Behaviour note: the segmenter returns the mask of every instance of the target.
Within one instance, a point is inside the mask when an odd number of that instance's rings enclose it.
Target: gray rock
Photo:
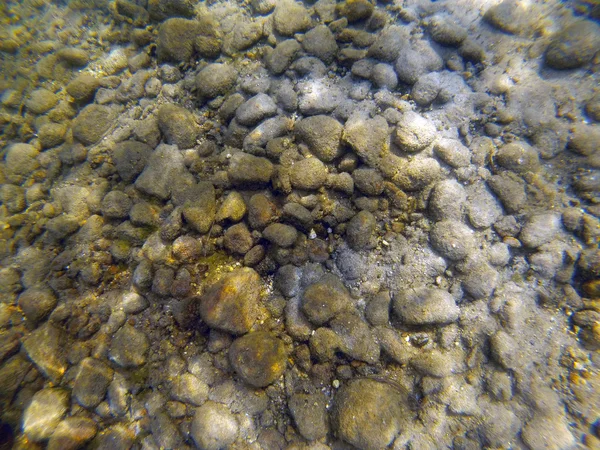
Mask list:
[[[499,202],[493,194],[488,189],[484,183],[479,183],[468,186],[467,191],[468,200],[466,206],[467,217],[472,226],[478,229],[487,228],[493,225],[503,213],[502,208]]]
[[[273,16],[274,29],[280,34],[284,36],[292,36],[296,33],[307,30],[311,24],[311,19],[309,13],[303,5],[292,0],[288,0],[277,3]]]
[[[272,140],[287,134],[289,130],[289,118],[282,116],[277,116],[266,120],[255,128],[244,138],[242,146],[244,150],[251,150],[257,147],[264,147]]]
[[[268,386],[281,377],[286,369],[287,359],[287,354],[283,342],[272,334],[268,332],[256,331],[245,335],[235,340],[232,344],[229,350],[229,359],[233,368],[237,374],[243,381],[251,386],[259,388]]]
[[[345,94],[340,87],[326,79],[320,79],[312,81],[306,81],[298,83],[299,101],[299,108],[301,113],[306,116],[324,114],[328,114],[334,111],[342,103],[345,98]]]
[[[409,47],[409,34],[407,28],[395,25],[391,25],[383,30],[377,37],[374,43],[369,47],[368,56],[382,61],[391,62],[397,59],[406,48]]]
[[[198,259],[202,253],[202,241],[193,237],[188,235],[178,237],[173,243],[172,249],[173,255],[176,259],[182,262],[189,263]]]
[[[444,290],[436,288],[431,288],[421,287],[416,289],[404,290],[396,294],[394,298],[394,312],[403,322],[409,325],[445,325],[453,322],[458,319],[460,311],[451,294]]]
[[[521,360],[522,356],[521,352],[519,350],[519,346],[516,340],[506,332],[501,330],[493,334],[490,339],[490,347],[491,353],[496,362],[506,369],[511,370],[520,369],[524,362]]]
[[[553,37],[544,56],[545,62],[548,66],[557,69],[571,69],[580,67],[592,60],[600,47],[600,26],[593,21],[583,19],[575,22],[568,26]]]
[[[365,195],[374,196],[380,195],[384,189],[384,180],[380,172],[376,169],[360,167],[352,172],[352,178],[357,189]]]
[[[362,210],[350,220],[346,229],[346,240],[348,244],[352,249],[358,251],[374,247],[375,232],[377,227],[376,219],[371,212]]]
[[[455,47],[460,45],[467,37],[468,35],[466,30],[455,22],[448,19],[444,19],[437,17],[433,17],[429,24],[429,31],[431,36],[434,41],[442,45]]]
[[[46,388],[35,393],[32,398],[23,415],[23,431],[27,438],[34,442],[39,442],[49,439],[67,411],[69,404],[69,395],[67,391],[61,388]]]
[[[83,73],[79,75],[69,82],[66,87],[66,92],[78,102],[85,102],[91,100],[99,87],[100,87],[100,81],[92,75]]]
[[[520,233],[519,238],[522,243],[527,247],[532,248],[536,248],[551,241],[561,229],[561,216],[557,213],[543,213],[530,216],[527,220]]]
[[[18,213],[24,210],[27,206],[24,189],[22,187],[10,184],[5,184],[0,187],[0,200],[6,207],[9,213],[14,214]]]
[[[391,299],[389,291],[381,291],[372,297],[369,301],[365,309],[365,319],[373,326],[385,326],[389,323],[390,307]]]
[[[252,155],[242,152],[237,152],[232,155],[230,159],[230,163],[227,171],[229,179],[235,186],[264,185],[268,184],[273,173],[273,165],[268,159]]]
[[[210,326],[234,334],[242,334],[248,332],[258,317],[259,312],[257,307],[262,287],[258,273],[250,268],[240,268],[224,276],[221,280],[209,287],[199,301],[199,312],[203,320]]]
[[[341,147],[341,138],[343,127],[338,121],[330,116],[321,115],[317,115],[300,120],[295,126],[295,133],[298,141],[306,144],[311,152],[322,161],[329,162],[342,155],[343,151]]]
[[[325,437],[329,431],[327,407],[327,400],[323,393],[319,392],[312,394],[296,393],[289,398],[288,403],[290,411],[299,432],[303,438],[309,441],[318,440]]]
[[[432,228],[430,235],[430,241],[434,249],[442,256],[448,259],[455,261],[463,259],[475,248],[475,241],[473,235],[473,231],[468,227],[462,223],[454,220],[445,220],[435,224]]]
[[[519,173],[523,173],[535,171],[539,168],[539,155],[537,151],[525,142],[517,141],[502,146],[497,152],[496,159],[499,165],[509,170]]]
[[[365,164],[371,167],[378,167],[381,163],[382,158],[389,152],[389,129],[386,120],[379,115],[372,119],[365,119],[359,118],[350,120],[345,124],[342,138],[346,142]]]
[[[195,406],[200,406],[207,400],[209,391],[208,385],[198,377],[190,373],[185,373],[176,377],[171,388],[171,395],[175,400],[191,404]]]
[[[327,274],[320,280],[308,286],[305,290],[302,296],[302,310],[308,319],[315,325],[323,325],[329,321],[342,311],[347,310],[351,308],[351,299],[347,290],[340,280],[335,276],[331,274]]]
[[[206,58],[213,58],[219,55],[221,48],[221,37],[218,28],[218,23],[210,16],[205,14],[197,20],[188,20],[181,18],[171,18],[162,23],[159,29],[157,44],[157,52],[158,58],[162,61],[171,61],[177,63],[182,63],[190,61],[195,53],[197,53]]]
[[[186,109],[174,104],[164,104],[159,107],[157,116],[159,128],[164,135],[168,144],[176,145],[181,149],[187,149],[197,145],[197,138],[199,134],[199,128],[192,113]]]
[[[438,221],[445,220],[456,220],[460,221],[463,218],[465,206],[467,199],[467,195],[464,187],[455,180],[451,179],[438,182],[432,190],[428,204],[428,210],[434,220]]]
[[[272,243],[280,247],[284,248],[291,247],[296,241],[298,233],[295,228],[289,225],[282,224],[278,223],[274,223],[266,227],[263,231],[263,237]]]
[[[223,46],[223,52],[229,55],[233,55],[238,52],[248,49],[258,42],[263,36],[263,32],[264,23],[261,21],[247,21],[236,24],[236,27],[226,37]]]
[[[290,181],[293,187],[297,189],[312,190],[318,189],[324,185],[327,179],[328,169],[318,158],[305,158],[305,159],[295,162],[291,168],[290,173]]]
[[[23,349],[29,358],[43,374],[55,383],[59,383],[67,368],[67,362],[65,353],[67,336],[61,329],[47,322],[26,336],[22,340]]]
[[[227,407],[222,404],[209,401],[196,410],[191,427],[191,436],[198,447],[204,450],[217,450],[228,447],[237,439],[239,427],[236,419]]]
[[[367,0],[346,0],[336,5],[336,12],[340,15],[346,18],[349,23],[352,23],[368,19],[372,14],[374,10],[373,4]]]
[[[19,184],[32,172],[37,169],[40,165],[37,159],[39,152],[35,147],[29,144],[21,143],[17,143],[9,146],[4,158],[5,162],[5,174],[9,181]]]
[[[210,64],[201,70],[196,77],[196,86],[198,94],[201,98],[211,99],[227,93],[236,83],[238,75],[235,68],[227,64],[214,63],[216,64]]]
[[[412,88],[411,95],[416,104],[422,107],[428,107],[437,100],[442,88],[442,82],[438,73],[434,72],[420,76]]]
[[[146,335],[141,331],[130,325],[125,325],[117,331],[113,337],[109,352],[110,359],[119,366],[126,368],[135,368],[145,364],[149,347],[149,341]]]
[[[355,312],[342,312],[332,319],[330,323],[331,328],[339,338],[339,349],[344,353],[354,359],[365,362],[369,364],[375,364],[379,361],[380,351],[380,347],[374,335],[371,331],[367,323],[362,320]]]
[[[172,419],[164,412],[159,412],[150,416],[150,430],[152,434],[152,439],[159,448],[182,448],[184,445],[183,437],[178,427]]]
[[[334,430],[341,439],[358,448],[369,450],[374,450],[386,448],[400,431],[406,409],[404,396],[393,384],[372,379],[364,378],[352,380],[336,394],[332,414],[332,426]]]
[[[194,16],[194,3],[189,0],[150,0],[148,3],[148,13],[153,20],[160,22],[170,17],[177,16],[190,18]]]
[[[300,281],[302,273],[298,267],[288,264],[280,267],[276,274],[274,281],[274,285],[284,296],[288,298],[296,296],[300,290]]]
[[[250,0],[250,4],[254,12],[261,15],[265,15],[270,13],[275,7],[277,2],[274,0]]]
[[[62,124],[54,123],[46,123],[39,128],[38,133],[38,137],[40,141],[42,148],[46,149],[58,146],[64,142],[67,129],[66,125]]]
[[[267,95],[263,93],[260,93],[248,100],[237,109],[236,114],[236,119],[241,125],[248,126],[253,126],[267,118],[273,116],[277,113],[277,107],[271,98]]]
[[[435,139],[437,131],[435,125],[428,119],[415,112],[407,111],[402,116],[397,124],[394,134],[394,143],[400,147],[403,151],[414,153],[422,150],[431,144]]]
[[[182,154],[178,150],[176,146],[161,144],[154,151],[150,156],[149,160],[143,171],[138,177],[135,182],[135,187],[139,190],[146,194],[157,197],[162,200],[166,200],[170,197],[173,186],[173,180],[179,180],[182,182],[189,182],[193,181],[192,175],[187,171]]]
[[[57,104],[59,100],[58,96],[54,93],[44,88],[33,90],[25,100],[25,105],[32,113],[37,114],[43,114],[50,110]]]
[[[443,138],[435,142],[434,147],[434,153],[444,162],[453,168],[457,169],[469,166],[471,159],[471,151],[459,141],[454,139]]]
[[[565,449],[576,448],[577,444],[575,438],[570,430],[567,420],[560,413],[549,415],[535,413],[533,419],[527,422],[522,431],[522,438],[526,445],[533,450],[558,449]]]
[[[268,69],[276,75],[282,74],[291,64],[300,50],[301,50],[301,46],[295,39],[288,39],[278,43],[274,50],[267,55],[266,62]]]
[[[18,298],[18,304],[26,318],[33,324],[36,324],[50,314],[54,309],[58,301],[55,295],[50,289],[41,287],[32,287],[22,292]]]
[[[84,50],[80,48],[67,47],[59,50],[57,53],[58,58],[66,63],[70,66],[75,67],[83,67],[87,65],[89,61],[89,57],[88,53]]]
[[[253,246],[253,238],[245,223],[239,223],[228,228],[223,237],[223,246],[230,252],[236,254],[245,255]]]
[[[296,72],[299,77],[303,77],[313,79],[319,79],[324,77],[327,73],[327,66],[319,59],[315,57],[310,56],[306,56],[298,59],[290,66],[290,69]]]
[[[331,64],[337,54],[338,48],[334,35],[326,25],[319,25],[306,33],[302,42],[303,49],[308,53],[317,57],[327,64]]]
[[[297,228],[304,229],[302,230],[309,231],[313,224],[313,218],[311,214],[310,210],[295,202],[286,203],[283,208],[283,216],[284,220],[292,224]]]
[[[571,129],[571,133],[569,137],[568,146],[569,150],[580,155],[587,156],[592,156],[598,152],[598,148],[597,143],[600,139],[600,126],[581,123],[576,123]]]
[[[124,312],[128,314],[136,314],[146,309],[149,305],[148,300],[143,296],[135,292],[128,292],[123,295],[121,302],[122,307]]]
[[[65,450],[81,448],[96,435],[98,426],[93,420],[85,417],[73,416],[64,419],[57,425],[48,442],[47,450]]]
[[[441,70],[443,66],[443,60],[429,44],[426,40],[418,41],[411,47],[404,48],[400,53],[395,63],[395,69],[399,80],[405,83],[412,85],[423,75],[428,72]]]
[[[102,200],[101,208],[103,216],[112,219],[124,219],[128,217],[132,204],[131,200],[128,195],[121,191],[110,191]]]
[[[531,20],[526,14],[522,14],[521,7],[517,0],[503,0],[503,1],[489,8],[484,15],[484,20],[494,27],[511,34],[524,33],[524,34],[528,32],[528,26]]]
[[[84,145],[91,145],[97,143],[114,124],[116,118],[116,114],[113,109],[102,105],[93,104],[84,108],[73,121],[72,129],[73,137]]]
[[[396,73],[391,65],[383,63],[373,65],[369,78],[377,88],[387,89],[391,91],[397,88],[398,82],[398,78]]]
[[[520,211],[527,201],[527,195],[525,191],[525,184],[523,179],[512,173],[505,172],[491,177],[487,181],[487,182],[492,191],[497,195],[505,209],[510,213],[514,213]]]
[[[182,214],[187,223],[196,231],[201,234],[205,234],[209,231],[215,220],[216,210],[216,195],[214,187],[211,182],[199,182],[197,185],[190,187],[183,206]]]
[[[95,408],[104,399],[109,385],[112,380],[114,372],[112,368],[102,361],[97,359],[88,357],[81,361],[73,386],[73,395],[78,403],[82,406],[88,408]]]

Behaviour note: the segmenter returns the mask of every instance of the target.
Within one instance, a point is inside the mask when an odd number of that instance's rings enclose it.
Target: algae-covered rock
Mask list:
[[[229,359],[238,376],[246,383],[254,387],[265,387],[277,380],[284,373],[287,362],[287,355],[283,342],[272,334],[268,332],[257,331],[248,334],[235,340],[229,350]]]
[[[176,145],[181,149],[187,149],[196,145],[197,139],[199,132],[199,128],[192,113],[184,108],[174,104],[162,104],[158,110],[158,124],[161,131],[165,136],[167,143]]]
[[[548,66],[555,69],[572,69],[580,67],[589,62],[600,49],[600,26],[592,20],[580,20],[568,26],[554,37],[551,41],[545,54],[545,61]]]
[[[72,128],[73,137],[85,145],[91,145],[97,143],[112,126],[116,118],[116,113],[109,107],[102,105],[92,104],[83,109],[74,120]]]

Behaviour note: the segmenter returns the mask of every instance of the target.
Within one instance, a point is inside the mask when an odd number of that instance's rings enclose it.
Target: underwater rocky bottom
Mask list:
[[[250,0],[246,2],[175,0],[21,0],[0,4],[0,449],[282,449],[297,450],[489,448],[538,449],[600,448],[600,249],[600,83],[600,15],[596,1],[342,0]]]

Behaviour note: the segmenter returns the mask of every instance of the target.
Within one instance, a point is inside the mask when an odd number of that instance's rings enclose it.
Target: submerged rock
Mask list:
[[[265,387],[277,380],[285,371],[287,360],[287,356],[283,342],[272,334],[267,332],[253,332],[235,340],[229,350],[229,359],[234,369],[240,378],[246,383],[254,387]]]
[[[51,437],[63,416],[66,414],[69,402],[69,395],[67,391],[61,388],[47,388],[36,392],[24,413],[23,418],[23,431],[28,438],[34,442],[38,442],[43,441]]]

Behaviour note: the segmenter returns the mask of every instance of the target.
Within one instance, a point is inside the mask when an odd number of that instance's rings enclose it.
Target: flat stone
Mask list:
[[[130,325],[125,325],[117,331],[113,337],[109,353],[110,359],[118,365],[125,368],[134,368],[145,364],[147,354],[149,347],[149,341],[146,335],[141,331]]]
[[[28,438],[34,442],[39,442],[50,438],[63,417],[66,413],[69,405],[69,392],[61,388],[46,388],[35,393],[23,415],[23,431]]]
[[[417,289],[408,289],[396,294],[393,304],[395,314],[405,323],[409,325],[442,325],[452,323],[458,319],[460,311],[451,294],[442,289],[421,287]]]
[[[332,274],[328,274],[318,281],[308,286],[305,290],[302,296],[302,310],[308,319],[315,325],[323,325],[333,318],[342,311],[351,308],[351,299],[347,289],[342,283],[339,278]]]
[[[173,383],[171,390],[171,394],[174,399],[182,402],[191,404],[195,406],[200,406],[207,400],[209,391],[208,385],[203,381],[191,373],[184,373],[183,375],[177,376]]]
[[[183,183],[188,182],[190,183],[194,181],[193,176],[188,172],[182,155],[176,146],[171,145],[161,144],[154,151],[150,156],[149,160],[143,171],[138,177],[135,182],[135,187],[139,190],[146,194],[157,197],[162,200],[168,199],[172,192],[174,180],[179,180]]]
[[[59,383],[67,368],[66,353],[65,355],[67,335],[61,329],[47,322],[22,339],[23,347],[27,355],[43,374],[49,378],[55,383]]]
[[[236,418],[226,406],[217,402],[209,401],[196,410],[191,427],[191,436],[198,447],[204,450],[218,450],[226,448],[230,445],[237,439],[239,427]]]
[[[78,372],[75,379],[73,387],[73,394],[79,404],[87,408],[94,408],[104,399],[108,387],[113,377],[114,372],[112,368],[102,361],[94,358],[85,358],[80,363]]]
[[[81,448],[96,435],[98,427],[93,420],[85,417],[73,416],[75,417],[68,417],[61,421],[56,427],[48,443],[47,450],[75,450]]]

